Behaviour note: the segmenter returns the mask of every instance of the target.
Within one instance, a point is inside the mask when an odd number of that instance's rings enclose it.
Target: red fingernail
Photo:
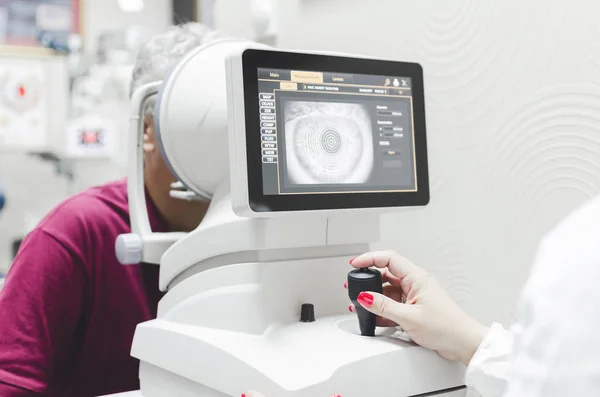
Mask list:
[[[347,280],[344,284],[344,288],[348,288],[348,283]]]
[[[353,312],[353,305],[349,305],[348,310],[351,312]]]
[[[241,397],[246,397],[246,394],[242,394]]]
[[[356,257],[352,259],[348,262],[351,264],[354,263],[352,262],[358,258]]]
[[[365,292],[361,292],[358,296],[357,298],[358,302],[367,307],[371,307],[374,301],[374,298],[372,294]]]

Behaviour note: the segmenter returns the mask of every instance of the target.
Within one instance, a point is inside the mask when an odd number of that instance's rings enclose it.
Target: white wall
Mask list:
[[[466,309],[484,321],[498,320],[507,323],[514,319],[517,294],[528,274],[539,239],[564,216],[600,190],[600,54],[598,20],[600,2],[593,0],[368,0],[286,0],[280,2],[280,47],[345,51],[423,63],[425,74],[432,201],[428,208],[386,217],[383,226],[383,247],[395,248],[437,275]],[[233,9],[245,0],[223,0]]]
[[[128,26],[135,25],[139,25],[144,27],[150,35],[153,35],[162,32],[172,24],[172,9],[170,0],[144,0],[144,10],[134,13],[127,13],[122,11],[119,6],[117,0],[84,0],[83,10],[84,47],[86,52],[95,52],[97,45],[96,41],[99,35],[107,31],[120,30]]]

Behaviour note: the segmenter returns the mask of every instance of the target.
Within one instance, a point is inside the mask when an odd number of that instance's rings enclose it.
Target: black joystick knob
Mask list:
[[[376,315],[363,308],[357,301],[358,295],[364,291],[382,293],[383,288],[381,274],[378,270],[368,269],[358,269],[351,271],[348,275],[348,290],[350,299],[355,307],[358,318],[361,335],[366,336],[375,336],[376,320]]]
[[[301,305],[301,314],[300,321],[303,322],[315,322],[314,306],[313,304],[307,303]]]

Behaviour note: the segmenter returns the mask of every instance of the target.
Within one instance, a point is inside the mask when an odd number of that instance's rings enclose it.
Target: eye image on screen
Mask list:
[[[260,156],[262,194],[266,196],[277,195],[311,195],[311,200],[338,194],[401,192],[417,192],[417,179],[414,134],[412,79],[404,77],[258,68],[257,106],[249,107],[248,117],[256,118],[248,132],[251,141],[260,136],[260,145],[252,146]],[[401,84],[397,89],[391,82],[396,80]]]
[[[363,104],[349,103],[298,101],[287,101],[284,106],[286,166],[289,183],[297,185],[338,184],[362,184],[368,182],[374,167],[373,134],[371,120],[367,109]]]

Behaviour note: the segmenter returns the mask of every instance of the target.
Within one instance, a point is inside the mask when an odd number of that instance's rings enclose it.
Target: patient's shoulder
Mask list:
[[[129,220],[126,185],[126,181],[117,181],[88,189],[65,200],[54,208],[39,224],[37,228],[41,229],[63,243],[77,245],[93,242],[98,243],[105,239],[114,240],[114,236],[129,231]]]

